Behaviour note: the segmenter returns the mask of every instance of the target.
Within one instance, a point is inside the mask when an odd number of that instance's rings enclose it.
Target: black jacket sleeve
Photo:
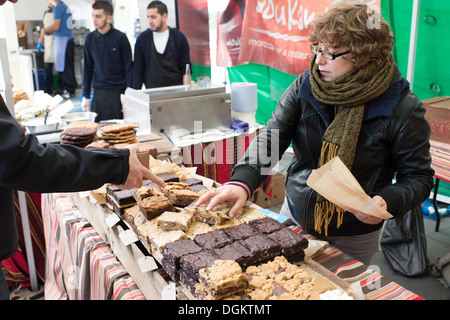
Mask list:
[[[433,186],[433,180],[434,170],[430,167],[431,163],[430,144],[429,139],[431,131],[429,124],[424,115],[426,110],[422,103],[414,93],[410,92],[406,96],[395,109],[393,118],[397,120],[389,126],[389,137],[392,147],[391,153],[393,166],[396,173],[396,183],[392,185],[387,186],[377,193],[386,201],[388,207],[388,211],[395,216],[400,216],[422,202],[427,199]]]
[[[87,150],[69,145],[39,144],[35,136],[25,134],[23,129],[10,114],[2,98],[0,97],[0,186],[9,189],[43,193],[52,192],[69,192],[96,189],[105,183],[124,184],[129,171],[129,149],[122,149],[101,150],[99,149]]]

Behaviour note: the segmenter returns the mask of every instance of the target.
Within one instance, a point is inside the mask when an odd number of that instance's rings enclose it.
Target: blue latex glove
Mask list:
[[[37,47],[37,49],[38,53],[42,53],[42,46],[43,46],[42,42],[38,42]]]

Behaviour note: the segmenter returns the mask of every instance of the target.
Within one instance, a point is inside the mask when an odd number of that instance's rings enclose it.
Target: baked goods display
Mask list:
[[[163,247],[162,254],[162,265],[174,281],[179,281],[198,298],[202,297],[195,289],[197,284],[201,282],[200,269],[210,267],[217,261],[232,261],[243,269],[260,264],[280,256],[293,263],[302,261],[304,257],[304,250],[308,245],[307,239],[278,222],[268,217],[265,217],[242,223],[237,222],[234,226],[221,229],[217,228],[196,235],[192,238],[173,242]],[[225,293],[213,293],[209,290],[209,295],[213,298],[222,298]],[[210,274],[215,268],[207,270]],[[269,226],[264,229],[264,225]]]
[[[308,240],[290,228],[267,216],[248,204],[232,219],[227,216],[233,204],[229,202],[222,203],[212,210],[206,210],[207,204],[195,207],[182,194],[176,191],[192,191],[192,186],[204,186],[202,180],[192,176],[183,169],[171,170],[172,166],[165,163],[154,162],[152,168],[167,185],[163,189],[151,181],[144,181],[143,187],[130,190],[123,190],[111,184],[106,187],[107,205],[119,215],[130,227],[147,250],[162,266],[172,280],[180,283],[183,291],[190,298],[210,300],[227,299],[257,300],[264,299],[320,299],[321,290],[332,290],[338,288],[331,286],[331,282],[305,267],[305,250],[308,246]],[[155,168],[158,164],[166,168]]]

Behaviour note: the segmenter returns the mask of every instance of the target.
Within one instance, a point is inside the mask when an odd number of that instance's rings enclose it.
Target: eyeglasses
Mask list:
[[[348,51],[340,53],[335,54],[321,49],[318,46],[317,48],[318,43],[315,43],[310,45],[311,50],[314,54],[319,55],[317,54],[321,53],[323,58],[329,60],[334,60],[339,57],[346,54],[350,53],[352,51]]]

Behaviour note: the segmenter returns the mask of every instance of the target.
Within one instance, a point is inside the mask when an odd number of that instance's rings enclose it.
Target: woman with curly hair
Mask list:
[[[234,200],[235,204],[230,212],[231,217],[243,206],[252,193],[267,177],[267,169],[274,166],[291,143],[294,151],[294,159],[288,170],[285,183],[286,195],[281,212],[287,215],[306,232],[324,240],[368,265],[378,249],[378,236],[384,220],[359,212],[348,212],[328,201],[311,189],[306,182],[312,170],[318,168],[337,155],[350,170],[365,191],[381,207],[395,217],[400,216],[425,200],[429,195],[433,182],[429,144],[430,128],[425,117],[425,108],[416,96],[410,91],[408,81],[402,77],[392,56],[393,38],[388,25],[372,8],[365,5],[340,2],[315,20],[309,38],[313,55],[308,69],[296,79],[284,93],[266,126],[249,147],[245,155],[235,167],[231,179],[215,192],[209,191],[198,201],[198,205],[210,201],[209,208],[225,200]],[[261,158],[261,149],[280,156],[274,161],[269,162]]]

